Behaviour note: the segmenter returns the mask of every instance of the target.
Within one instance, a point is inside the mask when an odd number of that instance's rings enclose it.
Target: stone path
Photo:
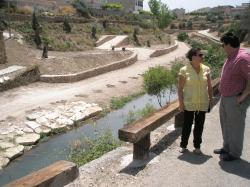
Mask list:
[[[113,45],[115,47],[122,42],[128,38],[128,36],[126,35],[116,35],[116,37],[112,39],[107,42],[106,42],[103,44],[97,47],[99,49],[111,49]]]

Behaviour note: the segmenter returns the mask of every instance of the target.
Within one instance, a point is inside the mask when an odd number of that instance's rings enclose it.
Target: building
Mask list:
[[[119,3],[123,5],[124,7],[123,11],[128,12],[134,13],[138,13],[141,10],[143,10],[143,0],[108,0],[108,3]]]

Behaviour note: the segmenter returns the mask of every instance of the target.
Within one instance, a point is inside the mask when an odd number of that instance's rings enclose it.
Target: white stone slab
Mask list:
[[[12,66],[11,66],[7,68],[0,70],[0,77],[7,76],[10,74],[11,74],[21,71],[25,71],[26,69],[27,68],[23,66],[19,66],[16,65]]]
[[[29,133],[31,134],[26,134],[22,136],[18,137],[16,137],[15,142],[22,145],[32,145],[36,143],[40,138],[40,135],[33,133]]]
[[[24,146],[22,145],[17,145],[19,146],[12,147],[5,150],[4,155],[6,157],[10,159],[11,160],[12,160],[22,154],[23,154]]]
[[[0,156],[0,169],[1,169],[6,166],[9,162],[10,160],[7,158]]]
[[[4,141],[0,141],[0,147],[1,149],[5,149],[10,148],[16,146],[12,143]]]
[[[35,129],[41,126],[41,125],[33,121],[26,121],[25,124],[29,127],[34,130]]]

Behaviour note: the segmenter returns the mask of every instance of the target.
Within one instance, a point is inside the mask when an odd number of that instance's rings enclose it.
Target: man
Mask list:
[[[239,159],[242,153],[243,145],[245,124],[246,114],[247,109],[250,104],[250,54],[245,49],[241,49],[240,46],[239,38],[232,33],[228,32],[222,36],[221,40],[224,49],[228,57],[224,64],[221,76],[221,80],[219,89],[221,93],[220,114],[220,120],[223,138],[223,145],[222,149],[215,149],[214,152],[216,154],[221,154],[221,159],[224,161],[230,161],[234,160]]]

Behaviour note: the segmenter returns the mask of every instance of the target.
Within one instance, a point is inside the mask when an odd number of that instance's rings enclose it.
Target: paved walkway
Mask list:
[[[245,187],[250,186],[250,110],[248,110],[245,134],[244,149],[242,160],[227,162],[220,161],[218,155],[213,154],[213,149],[221,146],[222,142],[221,131],[219,123],[219,114],[218,110],[219,104],[217,104],[207,116],[204,129],[202,149],[204,155],[200,156],[192,153],[192,135],[190,138],[188,147],[190,151],[182,155],[178,151],[180,140],[180,130],[178,130],[171,132],[166,129],[169,123],[164,125],[152,133],[151,137],[155,143],[152,150],[156,155],[144,168],[134,168],[134,169],[127,167],[128,163],[124,165],[124,158],[129,158],[132,152],[132,148],[123,147],[116,150],[95,161],[91,162],[80,168],[80,174],[79,178],[67,187],[86,186],[160,186],[181,187],[185,186],[200,187],[222,187],[220,186]],[[155,138],[160,136],[164,138]]]
[[[116,35],[118,36],[114,36],[116,37],[112,39],[97,47],[99,49],[110,49],[113,47],[111,46],[116,46],[123,41],[129,37],[126,35]]]

